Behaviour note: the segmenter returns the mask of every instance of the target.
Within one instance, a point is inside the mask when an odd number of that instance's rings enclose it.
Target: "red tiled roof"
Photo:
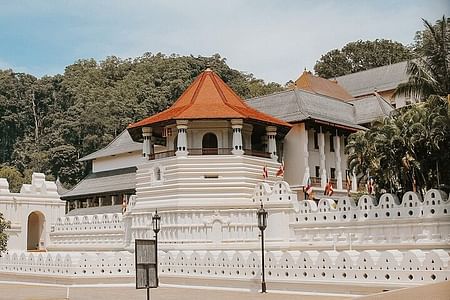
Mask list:
[[[266,114],[258,111],[250,107],[215,73],[208,69],[198,76],[194,81],[183,93],[173,105],[166,110],[135,123],[128,126],[128,128],[133,128],[146,126],[170,120],[218,119],[247,119],[264,122],[268,124],[291,127],[288,123]]]
[[[354,99],[351,94],[350,94],[341,86],[337,82],[312,75],[311,72],[304,71],[300,77],[295,81],[295,87],[301,89],[313,92],[317,94],[323,95],[335,98],[342,100],[347,101]]]

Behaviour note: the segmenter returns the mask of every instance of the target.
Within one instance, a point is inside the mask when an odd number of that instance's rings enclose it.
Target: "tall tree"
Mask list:
[[[93,152],[106,145],[131,123],[163,110],[179,97],[196,76],[208,67],[212,68],[243,98],[252,97],[279,91],[283,89],[279,84],[273,83],[268,84],[250,74],[243,73],[228,66],[225,59],[218,54],[208,57],[183,56],[146,53],[134,59],[122,59],[112,56],[98,62],[92,59],[82,59],[67,67],[63,75],[49,76],[38,79],[26,74],[19,74],[12,71],[0,71],[0,163],[14,166],[24,175],[35,171],[61,178],[61,182],[71,185],[75,183],[85,175],[87,170],[84,165],[77,162],[78,158]]]
[[[8,236],[5,231],[10,228],[11,228],[10,223],[10,221],[5,220],[5,219],[2,213],[0,211],[0,255],[1,257],[1,253],[7,250],[7,246]]]
[[[450,92],[450,19],[443,16],[442,19],[436,21],[434,25],[423,19],[425,29],[417,33],[415,49],[417,55],[416,59],[408,61],[407,70],[409,77],[408,82],[398,85],[395,95],[401,95],[412,96],[417,99],[426,99],[431,95],[447,96]]]
[[[346,44],[342,49],[334,49],[321,56],[314,66],[314,70],[317,75],[326,78],[331,78],[370,69],[403,61],[412,58],[412,53],[410,49],[402,44],[391,40],[381,39],[377,39],[373,41],[364,41],[360,40]]]
[[[414,182],[423,189],[429,189],[438,187],[450,191],[450,155],[448,149],[450,149],[450,117],[448,113],[449,107],[448,103],[444,98],[433,96],[426,102],[399,110],[395,114],[377,122],[367,131],[361,131],[349,136],[349,141],[345,150],[349,154],[348,161],[349,169],[354,170],[358,175],[360,180],[365,179],[367,174],[375,177],[379,187],[388,191],[402,192],[412,189]]]

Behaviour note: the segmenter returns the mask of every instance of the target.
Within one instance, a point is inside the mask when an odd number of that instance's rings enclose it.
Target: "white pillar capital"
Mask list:
[[[187,142],[187,138],[188,120],[178,120],[176,121],[177,133],[177,143],[176,156],[186,156],[188,155]]]
[[[274,126],[267,126],[266,128],[266,132],[268,140],[268,152],[269,152],[271,157],[273,160],[277,160],[278,159],[277,152],[276,140],[277,128]]]
[[[149,158],[153,153],[153,143],[151,138],[152,136],[152,128],[150,127],[142,127],[143,145],[143,156]]]
[[[232,139],[233,145],[232,154],[236,155],[240,155],[244,154],[242,139],[242,134],[243,120],[241,119],[232,119],[231,122],[232,131],[233,131]]]

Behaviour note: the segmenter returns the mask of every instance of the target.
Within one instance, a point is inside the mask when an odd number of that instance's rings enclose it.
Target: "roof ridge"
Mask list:
[[[86,157],[93,155],[98,152],[105,151],[103,150],[107,148],[115,141],[127,131],[127,128],[120,133],[120,134],[113,138],[113,140],[105,146],[97,150],[82,157],[76,160],[78,161]]]
[[[355,74],[359,74],[383,68],[386,68],[391,66],[398,65],[404,63],[406,63],[410,60],[407,60],[403,61],[395,63],[382,66],[380,66],[372,68],[369,69],[356,72],[343,75],[334,78],[336,78],[336,79],[344,77]]]
[[[386,101],[381,95],[376,92],[374,92],[375,95],[377,99],[381,109],[385,115],[389,115],[389,114],[385,109],[381,102],[381,101],[385,101],[384,102],[391,106],[391,104]]]
[[[349,99],[348,101],[344,101],[343,99],[333,97],[328,95],[320,94],[316,92],[311,91],[302,89],[303,88],[296,88],[296,90],[300,90],[300,91],[308,93],[314,95],[322,97],[325,97],[330,99],[341,103],[345,103],[354,106],[350,103],[348,102],[355,100],[355,98]]]
[[[178,116],[192,106],[195,102],[195,100],[199,93],[201,87],[205,79],[205,76],[206,72],[202,72],[186,90],[180,96],[167,110],[173,109],[176,103],[177,102],[181,99],[182,99],[183,94],[193,87],[195,81],[199,80],[198,86],[195,90],[193,95],[188,105],[186,105],[182,107],[180,107],[179,111],[175,113],[174,117]]]
[[[296,101],[298,111],[297,109],[297,111],[306,117],[310,117],[310,114],[306,115],[302,110],[302,107],[299,102],[302,102],[301,98],[299,96],[296,91],[297,90],[294,90],[294,94]]]
[[[292,92],[295,89],[287,89],[279,91],[269,94],[265,95],[256,96],[249,98],[245,99],[245,101],[249,101],[255,99],[257,99],[269,96],[281,94],[286,93]]]
[[[190,104],[194,103],[196,98],[198,97],[199,92],[202,85],[205,80],[206,76],[206,72],[203,72],[200,76],[199,82],[195,91],[191,99]],[[181,97],[180,95],[179,100]]]

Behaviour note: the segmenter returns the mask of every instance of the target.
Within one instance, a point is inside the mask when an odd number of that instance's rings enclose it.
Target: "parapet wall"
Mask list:
[[[308,200],[300,201],[300,212],[291,214],[292,239],[299,243],[305,243],[320,246],[336,246],[359,247],[359,249],[369,249],[377,247],[405,249],[418,248],[449,248],[450,236],[450,202],[445,193],[441,191],[432,189],[427,192],[423,200],[418,193],[406,192],[401,201],[396,197],[390,194],[383,194],[378,201],[369,195],[362,196],[356,204],[351,198],[343,198],[336,201],[329,199],[321,199],[317,205],[314,201]]]
[[[11,251],[0,257],[0,272],[5,273],[24,274],[31,273],[45,275],[58,275],[76,278],[85,277],[128,276],[134,274],[134,256],[128,252],[67,252],[29,253],[18,251]]]
[[[268,283],[285,282],[294,288],[299,283],[312,283],[336,285],[377,285],[387,287],[401,287],[448,280],[450,276],[449,255],[447,251],[437,249],[429,251],[416,250],[402,251],[395,250],[381,251],[370,250],[360,251],[267,251],[265,257],[266,279]],[[36,253],[11,252],[0,258],[0,272],[6,274],[25,275],[29,274],[48,275],[59,275],[76,279],[88,278],[94,280],[98,278],[131,277],[135,274],[134,255],[128,252],[70,252]],[[159,251],[159,272],[163,283],[167,278],[198,279],[197,284],[201,285],[203,280],[217,280],[228,281],[231,287],[236,280],[250,286],[261,279],[261,252],[236,250],[222,251],[207,251],[203,250],[191,251]]]
[[[371,250],[358,252],[359,251],[346,251],[267,251],[265,259],[267,281],[292,281],[301,283],[312,282],[332,283],[336,281],[348,283],[381,283],[386,285],[395,284],[421,284],[427,282],[443,281],[450,279],[449,257],[448,252],[443,250],[433,250],[429,251],[413,250],[402,252],[397,250],[379,251]],[[160,269],[161,275],[172,276],[189,276],[209,278],[232,278],[246,280],[259,280],[261,273],[261,262],[260,251],[169,251],[161,258]]]
[[[71,216],[59,217],[56,222],[52,227],[52,231],[50,234],[51,242],[48,248],[50,250],[64,251],[65,250],[76,250],[80,251],[89,250],[103,251],[108,250],[123,250],[124,246],[124,241],[125,227],[122,221],[122,214],[114,213],[101,214],[78,216]]]

